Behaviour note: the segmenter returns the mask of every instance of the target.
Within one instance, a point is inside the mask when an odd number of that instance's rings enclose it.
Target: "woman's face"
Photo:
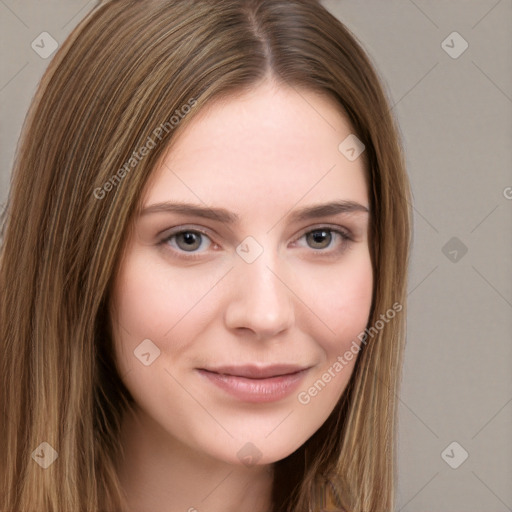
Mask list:
[[[154,172],[144,194],[143,213],[138,217],[113,290],[113,320],[116,355],[122,379],[136,402],[138,413],[175,445],[233,464],[269,464],[285,457],[302,445],[326,420],[348,384],[357,356],[358,335],[365,329],[369,316],[373,283],[368,241],[369,201],[362,158],[349,148],[351,128],[331,100],[307,91],[264,83],[246,95],[215,103],[195,117]]]

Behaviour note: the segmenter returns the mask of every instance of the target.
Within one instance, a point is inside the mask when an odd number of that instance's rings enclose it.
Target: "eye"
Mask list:
[[[187,229],[172,233],[165,237],[160,243],[163,245],[168,245],[175,251],[195,254],[196,253],[201,253],[209,249],[212,244],[212,240],[204,233],[197,230]],[[203,251],[197,251],[202,247]],[[207,241],[207,243],[203,242]]]
[[[309,231],[303,234],[298,240],[305,239],[308,247],[322,253],[341,252],[352,239],[348,232],[341,229],[336,229],[328,227],[321,227]],[[330,250],[323,250],[331,248]]]
[[[315,249],[320,249],[327,248],[330,244],[333,238],[333,233],[329,230],[317,230],[309,232],[305,235],[308,245]]]

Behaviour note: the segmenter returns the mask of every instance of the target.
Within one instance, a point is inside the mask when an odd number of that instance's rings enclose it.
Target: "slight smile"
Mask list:
[[[224,391],[241,401],[254,403],[273,402],[284,398],[297,389],[310,368],[296,365],[277,365],[261,367],[247,365],[245,366],[230,366],[211,368],[207,369],[203,368],[198,369],[199,374]]]

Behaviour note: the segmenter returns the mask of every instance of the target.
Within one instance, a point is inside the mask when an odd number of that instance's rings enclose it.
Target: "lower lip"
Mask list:
[[[256,403],[271,402],[280,400],[288,396],[298,388],[305,375],[308,370],[303,370],[296,373],[261,379],[254,379],[243,377],[215,373],[200,369],[199,373],[205,377],[211,382],[229,394],[242,401]]]

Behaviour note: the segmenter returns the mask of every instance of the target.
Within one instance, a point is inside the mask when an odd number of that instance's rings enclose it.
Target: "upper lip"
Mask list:
[[[251,365],[233,366],[223,366],[212,368],[202,368],[202,369],[213,373],[222,374],[240,377],[258,379],[270,378],[280,376],[292,374],[308,369],[308,367],[292,364],[276,364],[278,365],[260,366]]]

